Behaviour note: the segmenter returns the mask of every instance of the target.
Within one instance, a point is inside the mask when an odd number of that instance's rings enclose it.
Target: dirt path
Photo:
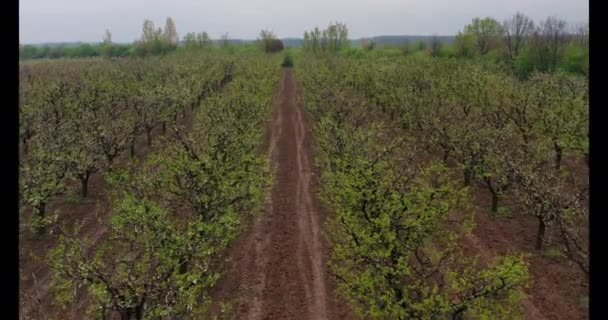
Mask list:
[[[338,306],[333,295],[333,283],[326,266],[327,250],[322,232],[319,210],[312,191],[314,176],[308,126],[298,102],[298,90],[293,69],[284,69],[281,76],[272,123],[267,143],[275,174],[275,180],[271,196],[267,201],[265,208],[254,221],[250,230],[234,243],[228,254],[229,260],[227,273],[219,285],[221,292],[215,294],[216,299],[234,300],[237,295],[233,319],[343,319],[347,313],[345,306]]]

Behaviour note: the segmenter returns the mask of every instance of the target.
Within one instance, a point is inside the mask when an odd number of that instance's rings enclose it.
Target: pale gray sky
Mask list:
[[[76,41],[100,42],[106,28],[111,30],[114,42],[130,42],[140,37],[144,19],[149,18],[158,26],[163,27],[167,16],[174,18],[180,38],[186,33],[207,31],[214,39],[227,31],[231,38],[255,39],[262,28],[272,29],[279,37],[301,37],[304,31],[316,26],[325,27],[330,21],[338,20],[346,23],[349,29],[349,39],[377,35],[453,35],[459,31],[476,16],[491,16],[501,21],[511,16],[518,10],[527,15],[537,22],[551,15],[565,19],[571,24],[588,21],[588,0],[361,0],[303,0],[295,1],[273,0],[72,0],[19,0],[19,15],[20,43],[28,43]]]

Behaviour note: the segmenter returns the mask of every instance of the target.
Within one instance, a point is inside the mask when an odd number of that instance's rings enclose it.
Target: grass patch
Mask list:
[[[509,207],[498,207],[496,215],[501,217],[508,218],[512,218],[512,213]]]
[[[562,258],[563,256],[562,252],[558,249],[554,247],[548,247],[547,249],[543,251],[543,255],[547,257],[555,259]]]
[[[74,194],[68,195],[65,200],[66,200],[67,203],[74,204],[85,204],[87,201],[87,199],[83,197],[78,193],[76,193]]]

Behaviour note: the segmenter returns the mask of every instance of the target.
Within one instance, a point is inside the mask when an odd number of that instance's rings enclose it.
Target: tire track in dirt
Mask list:
[[[310,193],[312,169],[307,152],[304,148],[306,133],[303,116],[300,109],[297,105],[295,108],[296,136],[297,140],[298,180],[299,182],[296,194],[296,206],[300,220],[300,226],[301,234],[300,245],[306,244],[308,256],[304,252],[300,252],[300,257],[309,257],[312,263],[312,268],[313,282],[312,280],[313,304],[312,315],[314,319],[327,319],[325,296],[326,289],[324,276],[322,250],[320,235],[320,228],[317,214],[314,210],[313,199]],[[292,74],[290,78],[295,89],[295,80]],[[306,298],[310,298],[308,294]]]
[[[276,170],[276,179],[272,194],[269,213],[264,228],[257,228],[270,238],[257,247],[262,250],[256,256],[265,263],[259,264],[263,269],[258,277],[263,278],[250,296],[252,300],[252,307],[246,318],[251,319],[327,319],[325,277],[319,231],[320,227],[316,218],[310,188],[311,166],[304,145],[306,134],[304,121],[296,99],[296,84],[293,70],[285,69],[282,73],[277,114],[271,137],[271,154]],[[263,286],[260,298],[259,292]]]
[[[293,69],[283,69],[275,102],[272,123],[269,127],[268,150],[274,169],[275,179],[271,194],[262,211],[251,224],[251,228],[235,241],[227,253],[228,261],[226,274],[218,285],[218,292],[213,296],[216,302],[224,299],[235,303],[232,319],[340,319],[338,307],[332,294],[333,284],[327,282],[329,273],[325,263],[326,248],[322,233],[320,219],[312,189],[313,183],[313,173],[311,149],[307,144],[310,139],[306,120],[298,102],[298,89]]]

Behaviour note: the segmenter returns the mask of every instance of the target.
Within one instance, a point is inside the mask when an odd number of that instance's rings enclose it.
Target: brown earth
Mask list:
[[[518,199],[503,199],[501,205],[509,207],[513,213],[509,216],[502,216],[494,215],[490,212],[491,202],[490,196],[488,191],[479,186],[473,190],[473,209],[475,213],[476,226],[473,232],[464,243],[465,250],[473,254],[479,254],[481,263],[487,262],[495,256],[512,252],[524,253],[529,269],[530,282],[525,291],[528,297],[522,302],[525,319],[543,320],[548,319],[589,319],[588,310],[580,300],[589,295],[588,281],[582,272],[574,265],[564,258],[547,254],[549,246],[540,251],[534,248],[538,221],[516,205]],[[551,237],[551,229],[546,236]]]
[[[309,127],[298,98],[300,92],[292,69],[283,69],[278,91],[275,97],[275,108],[267,137],[268,152],[274,166],[275,178],[271,196],[267,201],[265,208],[254,220],[250,229],[235,241],[229,250],[225,276],[220,280],[214,301],[226,300],[236,302],[231,316],[236,319],[346,319],[355,317],[346,305],[337,299],[333,292],[335,284],[326,263],[329,251],[327,238],[322,229],[323,209],[313,195],[317,175],[312,164],[312,142]]]

